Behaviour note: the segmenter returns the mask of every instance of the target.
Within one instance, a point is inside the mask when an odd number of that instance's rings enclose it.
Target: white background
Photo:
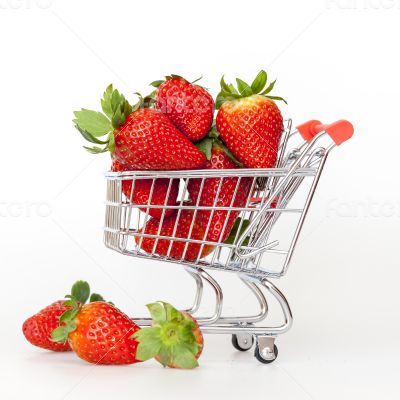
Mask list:
[[[237,398],[261,396],[273,399],[399,399],[399,379],[400,336],[398,283],[400,276],[398,251],[400,207],[398,172],[400,138],[397,125],[400,60],[398,50],[400,2],[396,0],[266,1],[156,1],[0,0],[1,63],[0,68],[1,152],[0,227],[2,280],[1,317],[0,397],[7,400],[29,398],[35,399],[138,398]],[[125,367],[93,367],[69,354],[51,354],[26,344],[20,329],[24,319],[45,305],[63,296],[76,279],[84,279],[131,316],[145,315],[144,304],[162,298],[182,308],[191,303],[194,285],[179,266],[146,262],[121,256],[106,249],[102,243],[105,184],[102,174],[109,166],[108,155],[91,156],[81,148],[83,141],[71,123],[72,111],[81,107],[98,108],[100,95],[111,81],[132,99],[134,91],[148,92],[148,83],[172,72],[193,79],[203,74],[203,83],[216,95],[221,74],[251,80],[262,67],[278,80],[274,94],[284,96],[290,104],[281,109],[297,123],[316,118],[326,122],[347,117],[357,129],[353,139],[336,150],[329,159],[289,273],[277,285],[287,294],[296,320],[291,331],[278,339],[279,357],[273,365],[261,365],[248,353],[239,353],[232,349],[229,336],[207,336],[200,369],[193,371],[164,370],[155,362]],[[227,311],[238,313],[254,309],[255,304],[233,275],[217,275],[227,292]],[[206,312],[212,303],[206,300]]]

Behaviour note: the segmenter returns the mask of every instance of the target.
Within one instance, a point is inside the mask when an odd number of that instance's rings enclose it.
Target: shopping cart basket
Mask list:
[[[347,121],[341,120],[329,125],[324,125],[314,119],[292,130],[291,120],[286,120],[280,143],[276,167],[267,169],[196,170],[184,171],[142,171],[106,172],[107,188],[106,215],[104,233],[104,241],[106,246],[125,255],[180,264],[195,280],[197,289],[193,306],[186,311],[193,314],[197,312],[201,303],[204,282],[212,286],[216,296],[215,314],[207,317],[196,317],[204,333],[231,334],[234,347],[242,351],[249,350],[256,341],[255,358],[264,363],[270,363],[277,358],[276,336],[288,331],[292,324],[292,315],[288,302],[280,290],[271,282],[271,278],[280,278],[286,274],[304,222],[328,155],[334,147],[349,139],[353,133],[353,126]],[[210,222],[214,213],[224,211],[228,220],[231,213],[237,216],[235,233],[230,239],[223,242],[206,240],[208,225],[202,238],[192,239],[191,226],[186,237],[177,237],[176,227],[166,236],[161,235],[161,228],[165,219],[165,210],[176,210],[176,220],[184,210],[193,210],[193,225],[197,213],[207,209]],[[217,282],[205,269],[235,272],[256,298],[260,306],[258,314],[241,316],[223,316],[223,291]],[[174,180],[179,179],[182,184],[177,205],[152,205],[151,199],[155,181],[159,178],[169,179],[169,191]],[[188,202],[188,185],[193,178],[200,182],[200,192],[209,178],[218,178],[219,184],[214,204],[206,207],[199,204],[200,194],[196,203]],[[280,325],[270,326],[256,325],[268,317],[268,304],[265,292],[276,299],[283,313],[283,321]],[[149,203],[137,205],[131,202],[135,184],[138,179],[152,180]],[[235,176],[236,187],[231,204],[223,207],[218,205],[218,194],[225,180]],[[149,211],[152,207],[162,210],[158,231],[151,235],[142,228],[150,218]],[[251,180],[251,188],[244,204],[236,205],[235,200],[243,179]],[[170,243],[168,252],[157,255],[157,244],[161,239]],[[182,243],[181,257],[175,258],[171,255],[172,243]],[[188,247],[197,244],[197,257],[185,258]],[[146,238],[153,239],[152,251],[145,252],[141,245]],[[123,181],[132,181],[131,197],[123,193]],[[139,325],[146,326],[152,322],[149,318],[134,319]],[[214,250],[203,258],[203,249],[207,246],[213,246]]]

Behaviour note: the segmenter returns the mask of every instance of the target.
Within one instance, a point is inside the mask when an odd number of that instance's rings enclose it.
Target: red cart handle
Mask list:
[[[312,120],[297,126],[297,129],[302,136],[307,142],[311,141],[316,134],[323,131],[327,132],[335,143],[339,145],[349,139],[353,136],[354,130],[353,125],[349,121],[345,120],[340,120],[335,122],[331,124],[323,124],[317,120]]]

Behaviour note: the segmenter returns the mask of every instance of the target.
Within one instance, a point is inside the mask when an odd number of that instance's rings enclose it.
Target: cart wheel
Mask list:
[[[233,334],[232,337],[232,344],[234,348],[240,351],[246,351],[250,349],[253,345],[254,341],[254,336],[248,333],[244,333],[242,334]]]
[[[274,345],[273,349],[273,353],[270,348],[264,348],[261,352],[260,349],[259,345],[257,342],[255,349],[254,355],[256,359],[262,363],[267,364],[271,363],[276,360],[276,359],[278,355],[278,349],[276,345]]]

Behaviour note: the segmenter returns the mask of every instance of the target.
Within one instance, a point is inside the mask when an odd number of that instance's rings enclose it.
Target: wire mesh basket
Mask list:
[[[288,143],[301,139],[298,130],[291,132],[291,121],[287,120],[283,133],[276,168],[264,169],[200,170],[190,171],[131,171],[106,174],[107,182],[107,194],[105,232],[104,238],[106,246],[127,255],[214,269],[249,273],[255,276],[281,277],[287,270],[327,155],[331,148],[317,146],[317,142],[323,133],[308,142],[303,140],[299,145],[288,150]],[[145,180],[151,188],[147,203],[136,204],[131,200],[137,183]],[[164,204],[153,204],[152,197],[156,195],[156,182],[161,179],[169,182]],[[201,205],[202,192],[211,180],[217,187],[217,194],[208,205]],[[147,231],[143,228],[151,218],[149,214],[154,209],[160,210],[159,222],[155,229]],[[176,204],[167,204],[168,195],[176,181],[180,181],[181,187]],[[219,196],[228,184],[232,193],[230,203],[221,202]],[[191,203],[188,189],[194,181],[198,188],[197,201]],[[219,224],[220,235],[209,235],[216,220]],[[227,241],[226,237],[233,220],[237,221],[234,232]],[[203,230],[199,233],[196,225],[199,218],[203,219]],[[183,231],[179,225],[190,216],[191,220]],[[129,194],[123,187],[129,182]],[[173,222],[170,218],[167,213],[174,213]]]

